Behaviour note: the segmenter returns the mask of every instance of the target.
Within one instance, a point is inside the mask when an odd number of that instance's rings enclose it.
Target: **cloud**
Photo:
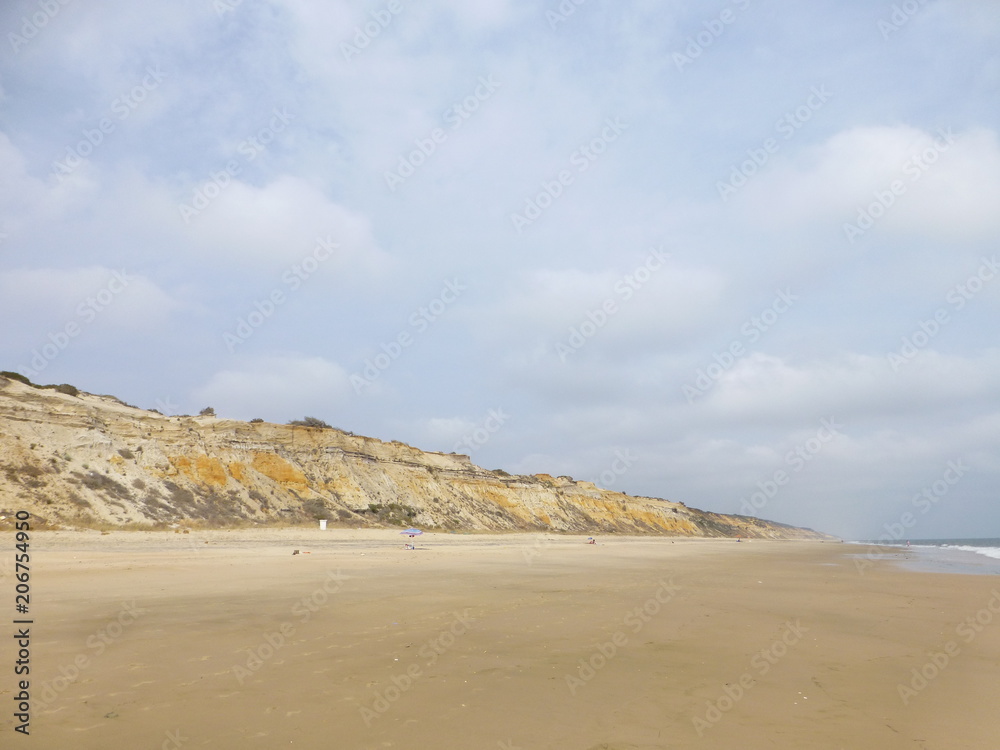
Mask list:
[[[803,149],[792,156],[775,159],[774,167],[750,178],[747,185],[732,199],[749,222],[774,230],[818,224],[843,231],[843,224],[858,224],[864,234],[874,225],[873,233],[885,239],[929,236],[939,241],[974,241],[993,236],[1000,230],[1000,214],[994,208],[1000,201],[1000,144],[995,131],[982,128],[953,133],[948,127],[929,132],[909,126],[856,127],[836,134],[820,145]]]
[[[189,247],[203,259],[215,264],[266,267],[298,261],[312,252],[319,238],[330,238],[340,246],[333,265],[355,273],[378,274],[390,267],[389,256],[379,248],[368,218],[330,200],[315,186],[299,178],[284,175],[261,187],[255,187],[235,179],[218,191],[218,196],[196,215],[191,215],[183,234],[189,238]]]
[[[70,269],[20,269],[0,272],[0,319],[21,321],[19,325],[5,331],[3,346],[15,360],[12,364],[34,380],[58,358],[64,366],[63,354],[71,351],[76,362],[99,356],[101,352],[118,351],[125,347],[142,345],[167,325],[173,315],[184,309],[183,305],[145,276],[123,268],[86,267]]]
[[[948,411],[1000,396],[1000,386],[994,374],[1000,366],[1000,350],[993,349],[976,356],[949,355],[925,348],[912,359],[904,359],[895,369],[888,357],[848,353],[826,360],[794,363],[785,358],[755,352],[737,361],[731,369],[722,374],[714,388],[705,396],[701,407],[718,419],[730,422],[747,420],[777,423],[790,419],[801,419],[803,415],[826,416],[869,422],[916,412],[927,418],[931,413]]]
[[[7,223],[8,227],[27,225],[34,214],[45,209],[45,200],[50,197],[43,182],[29,174],[27,161],[22,152],[11,141],[7,134],[0,130],[0,174],[4,175],[0,183],[0,214]]]
[[[351,429],[346,425],[337,425],[332,420],[352,393],[348,375],[340,365],[320,357],[296,354],[255,357],[241,360],[239,366],[220,370],[211,375],[205,383],[193,389],[192,398],[195,402],[213,406],[220,417],[246,420],[257,417],[277,421],[287,421],[293,414],[297,420],[305,416],[313,416],[340,427]]]
[[[548,357],[550,367],[584,358],[611,356],[631,361],[657,354],[688,338],[715,317],[726,281],[710,269],[690,267],[672,260],[658,248],[643,254],[619,258],[615,268],[587,271],[576,269],[539,269],[521,274],[498,300],[470,311],[467,317],[488,334],[494,346],[500,346],[509,353],[510,362],[522,361],[526,354]]]
[[[478,426],[475,422],[464,417],[434,417],[419,420],[412,430],[414,434],[419,436],[420,445],[430,450],[436,450],[444,452],[458,452],[468,454],[470,448],[457,445],[462,438],[470,434]]]
[[[77,320],[82,323],[95,323],[97,328],[122,332],[147,330],[164,322],[171,312],[179,308],[179,303],[149,279],[126,268],[87,267],[68,269],[23,269],[0,272],[0,308],[5,316],[24,315],[35,322],[35,327],[62,327],[61,323]]]

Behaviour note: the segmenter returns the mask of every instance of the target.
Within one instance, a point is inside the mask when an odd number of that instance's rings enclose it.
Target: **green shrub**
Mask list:
[[[418,510],[410,506],[399,503],[390,503],[385,505],[370,503],[367,511],[376,516],[377,520],[382,523],[389,525],[395,525],[404,526],[412,524],[413,520],[418,514]]]
[[[14,380],[33,387],[35,385],[25,376],[19,373],[11,371],[0,371],[0,376],[10,380]]]
[[[163,485],[166,490],[170,493],[170,499],[174,506],[191,506],[195,504],[195,497],[189,489],[180,487],[173,482],[167,481]]]
[[[77,472],[73,472],[73,476],[78,478],[80,484],[92,490],[99,491],[110,497],[118,498],[124,500],[132,500],[132,495],[128,488],[110,477],[95,471],[92,471],[85,475],[82,475]]]
[[[314,417],[307,416],[300,420],[294,420],[287,423],[291,426],[297,426],[317,428],[328,429],[333,429],[329,424],[324,421]]]
[[[313,498],[303,502],[303,510],[315,520],[328,519],[330,514],[329,510],[324,499],[320,498]]]

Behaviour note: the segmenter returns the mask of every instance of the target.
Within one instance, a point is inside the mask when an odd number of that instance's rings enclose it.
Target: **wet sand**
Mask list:
[[[0,649],[3,746],[60,750],[118,748],[252,750],[291,748],[519,750],[648,750],[663,748],[907,748],[992,748],[997,742],[996,706],[1000,704],[1000,585],[996,577],[910,573],[882,558],[857,564],[858,547],[844,544],[605,537],[594,546],[566,536],[425,534],[411,552],[393,531],[283,530],[174,533],[49,532],[33,537],[30,737],[14,733],[15,648]],[[3,533],[2,586],[6,611],[13,613],[12,535]]]

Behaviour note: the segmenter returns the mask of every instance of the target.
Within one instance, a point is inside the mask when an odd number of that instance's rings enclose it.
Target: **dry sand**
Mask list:
[[[14,649],[0,648],[1,747],[70,750],[122,748],[246,750],[288,748],[523,750],[650,750],[654,748],[979,749],[1000,747],[1000,615],[999,582],[993,577],[913,573],[881,560],[859,573],[850,544],[603,538],[591,546],[578,536],[425,534],[409,552],[394,531],[284,530],[263,532],[126,533],[52,532],[33,536],[31,736],[13,732]],[[2,534],[3,616],[13,612],[12,535]],[[923,669],[932,679],[914,679],[913,669]],[[976,628],[962,622],[980,615]]]

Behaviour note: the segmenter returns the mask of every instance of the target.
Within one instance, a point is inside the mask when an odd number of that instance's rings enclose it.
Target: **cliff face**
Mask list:
[[[546,530],[772,538],[830,538],[822,534],[750,518],[707,513],[665,500],[630,496],[564,477],[507,475],[478,468],[464,455],[425,452],[398,442],[388,443],[331,429],[239,422],[211,417],[169,417],[125,405],[113,397],[42,389],[0,376],[0,517],[24,509],[50,525],[205,524],[329,522],[350,526],[399,525],[478,530]]]

